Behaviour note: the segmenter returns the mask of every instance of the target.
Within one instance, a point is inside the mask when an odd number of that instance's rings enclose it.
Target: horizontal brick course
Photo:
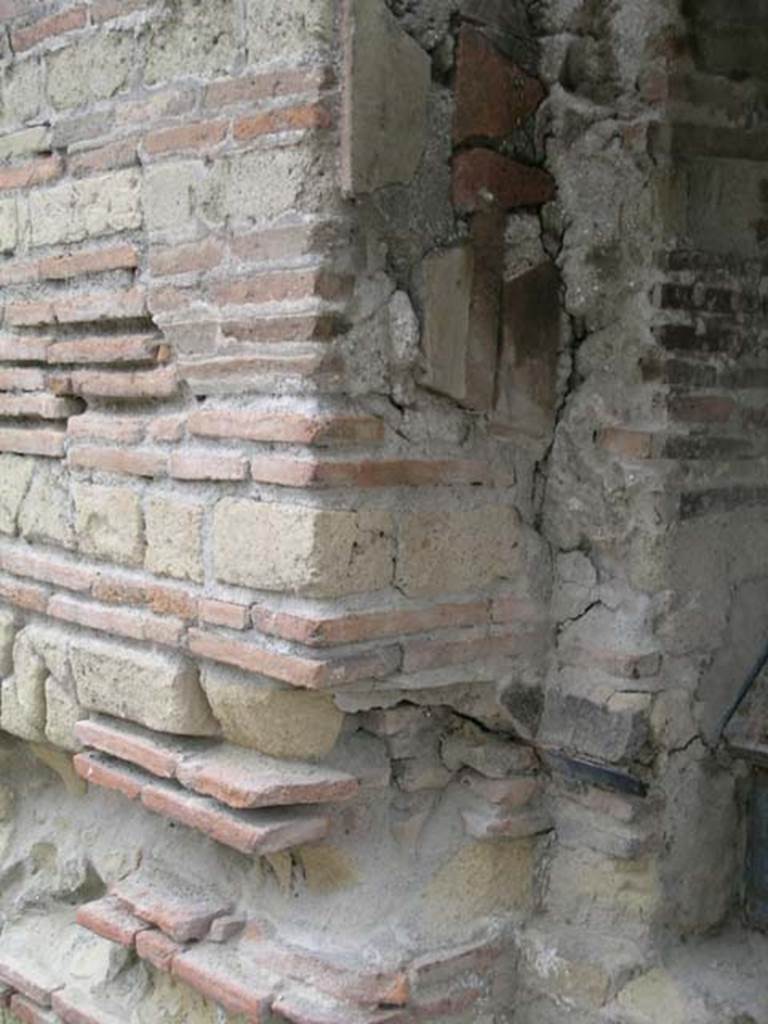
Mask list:
[[[14,51],[20,53],[33,47],[46,40],[68,32],[82,28],[86,25],[87,17],[87,8],[83,5],[77,5],[53,15],[39,19],[27,27],[14,29],[11,33],[11,44]]]
[[[22,429],[0,428],[0,452],[11,452],[21,454],[37,455],[53,458],[59,458],[64,455],[66,438],[65,432],[52,429],[39,428]]]
[[[102,446],[71,446],[66,461],[74,468],[96,470],[105,472],[151,478],[165,475],[167,467],[167,458],[164,454],[154,452]]]
[[[77,911],[76,920],[79,925],[111,941],[132,949],[139,932],[150,926],[137,918],[116,898],[108,897],[80,906]]]
[[[379,487],[402,486],[465,485],[487,482],[489,478],[489,467],[483,463],[466,460],[423,460],[409,459],[338,461],[324,461],[266,456],[253,459],[251,463],[251,475],[255,481],[295,487]]]

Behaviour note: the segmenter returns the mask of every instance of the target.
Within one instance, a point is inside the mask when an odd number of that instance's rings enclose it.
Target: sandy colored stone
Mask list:
[[[269,64],[274,62],[277,56],[284,61],[310,56],[318,51],[327,50],[332,41],[334,6],[331,0],[293,0],[289,5],[282,0],[262,0],[247,5],[246,39],[248,62],[255,64]]]
[[[93,556],[128,565],[140,565],[143,559],[142,515],[139,496],[130,487],[113,487],[91,484],[74,484],[73,491],[76,514],[76,530],[81,551]]]
[[[19,529],[23,537],[29,542],[55,545],[70,549],[76,546],[75,534],[72,524],[71,502],[68,487],[68,477],[59,465],[46,463],[39,467],[22,502],[19,513]]]
[[[19,701],[15,678],[11,675],[2,681],[0,701],[0,725],[5,732],[26,740],[40,742],[44,741],[44,718],[36,719],[30,716],[25,708]]]
[[[11,535],[16,534],[17,519],[23,498],[31,481],[35,467],[35,460],[28,457],[9,454],[1,454],[0,459],[0,532]]]
[[[517,553],[519,517],[514,508],[500,505],[486,505],[475,509],[450,511],[428,510],[409,513],[403,516],[400,528],[397,559],[396,584],[409,596],[422,596],[445,593],[454,593],[487,587],[497,579],[513,577],[517,570]]]
[[[370,510],[352,511],[335,511],[282,504],[268,504],[241,499],[225,498],[216,505],[214,517],[214,558],[216,577],[222,581],[269,590],[296,592],[318,597],[333,597],[380,589],[388,585],[391,579],[393,547],[391,517],[388,513]]]
[[[685,996],[670,974],[662,968],[656,968],[642,975],[631,982],[622,990],[617,999],[618,1005],[627,1013],[632,1024],[657,1024],[662,1020],[667,1024],[690,1024],[690,1016]]]
[[[45,703],[46,707],[45,730],[46,739],[54,746],[70,751],[78,751],[82,745],[77,741],[74,732],[75,725],[85,714],[75,696],[72,687],[63,683],[52,676],[48,676],[45,682]]]
[[[47,90],[48,96],[54,107],[60,110],[111,97],[125,87],[135,59],[133,33],[103,32],[60,49],[48,57]]]
[[[202,684],[214,715],[220,723],[224,736],[233,743],[254,749],[272,757],[311,759],[321,758],[333,749],[342,727],[344,716],[336,707],[330,695],[295,689],[282,689],[267,681],[209,664],[203,669]]]
[[[70,659],[79,702],[87,708],[130,720],[156,730],[187,735],[211,735],[218,731],[198,680],[197,668],[186,659],[166,653],[137,649],[116,642],[72,640]]]
[[[0,253],[11,253],[15,248],[17,243],[18,231],[17,202],[15,198],[0,200]]]
[[[142,180],[142,203],[147,231],[153,236],[192,237],[195,231],[194,213],[197,193],[201,186],[203,175],[202,163],[198,161],[156,163],[147,167]]]
[[[27,630],[22,630],[18,635],[14,644],[13,657],[13,664],[16,698],[20,712],[36,731],[43,729],[45,721],[45,683],[48,673],[46,664],[35,649]]]
[[[526,840],[499,840],[470,842],[437,869],[430,881],[424,894],[424,910],[429,931],[438,934],[455,930],[466,931],[472,921],[494,913],[528,910],[532,903],[535,841]]]
[[[328,843],[323,843],[315,845],[303,847],[293,853],[300,862],[303,869],[306,888],[313,894],[326,894],[354,885],[358,879],[358,873],[349,855],[344,851]]]
[[[224,74],[230,70],[235,54],[236,9],[230,0],[208,0],[198,3],[168,3],[164,5],[165,17],[155,21],[150,29],[145,76],[146,83],[152,84],[185,75],[208,76]]]
[[[73,242],[88,238],[107,235],[139,227],[142,222],[140,177],[135,170],[119,170],[112,173],[60,184],[46,190],[33,191],[29,198],[29,210],[31,226],[31,244],[35,246]]]
[[[553,860],[550,874],[549,899],[574,920],[597,911],[605,911],[632,919],[645,921],[653,918],[663,908],[664,896],[656,860],[647,856],[632,860],[619,859],[596,851],[565,848]]]
[[[412,179],[422,159],[426,142],[427,102],[430,84],[430,59],[424,50],[407,34],[382,0],[348,0],[348,12],[345,21],[345,115],[342,139],[342,176],[344,189],[351,193],[368,193],[387,185],[406,183]]]
[[[152,498],[145,505],[146,553],[145,566],[149,571],[182,579],[187,579],[199,582],[203,579],[202,550],[202,527],[203,507],[164,498]]]

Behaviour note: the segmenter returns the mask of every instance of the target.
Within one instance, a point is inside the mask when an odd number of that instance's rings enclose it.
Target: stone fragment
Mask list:
[[[631,981],[620,993],[616,1002],[632,1024],[655,1024],[661,1017],[666,1024],[689,1024],[692,1018],[691,1013],[692,1008],[682,988],[668,972],[662,968],[656,968]]]
[[[44,718],[33,719],[21,704],[18,697],[15,678],[11,676],[2,681],[0,705],[0,724],[4,731],[31,742],[45,742]]]
[[[510,774],[533,770],[537,765],[536,756],[532,748],[497,736],[491,735],[472,723],[467,722],[444,738],[441,745],[441,757],[448,768],[452,771],[457,771],[463,767],[468,767],[491,779],[503,779]]]
[[[371,510],[339,511],[227,498],[217,504],[214,515],[214,560],[216,575],[221,581],[271,590],[291,591],[318,597],[333,597],[383,588],[391,582],[393,550],[393,523],[389,513]]]
[[[425,386],[460,401],[465,397],[467,350],[469,339],[469,315],[474,256],[470,245],[464,244],[429,254],[423,262],[425,324],[423,345],[426,362],[426,371],[422,381]]]
[[[175,655],[133,648],[116,642],[78,639],[71,642],[71,664],[79,701],[84,707],[130,720],[160,731],[185,735],[211,735],[219,731],[199,684],[196,667],[190,662]]]
[[[35,460],[29,457],[7,454],[0,454],[0,532],[11,535],[16,533],[18,516],[22,501],[31,481],[36,464]]]
[[[75,533],[72,525],[71,504],[67,483],[67,476],[58,465],[45,464],[40,466],[22,502],[19,513],[19,530],[27,541],[35,543],[51,544],[72,549],[75,545]]]
[[[201,681],[213,713],[220,724],[224,736],[233,743],[252,748],[272,757],[312,759],[322,758],[333,749],[341,730],[345,715],[336,708],[331,695],[290,688],[282,688],[259,676],[240,673],[212,664],[203,668]]]
[[[127,487],[114,487],[82,483],[73,485],[75,508],[75,526],[80,549],[90,555],[127,565],[142,565],[144,548],[140,499],[135,490]]]
[[[0,608],[0,677],[9,675],[13,670],[13,646],[18,627],[17,619],[15,613],[9,609]]]
[[[202,525],[203,509],[201,505],[194,505],[160,497],[150,499],[145,505],[146,552],[145,567],[154,573],[200,582],[203,578],[202,553]]]
[[[342,188],[350,194],[365,194],[385,186],[410,181],[418,168],[424,151],[426,136],[427,103],[430,81],[430,59],[418,44],[403,30],[382,0],[346,0],[344,27],[344,120],[342,132]]]
[[[112,889],[112,895],[137,918],[156,926],[177,943],[204,939],[212,920],[231,911],[232,907],[230,902],[218,896],[215,891],[184,878],[172,876],[164,872],[153,874],[133,876],[119,882]]]
[[[45,662],[36,651],[27,630],[22,630],[16,638],[13,651],[14,675],[16,702],[20,713],[29,724],[30,730],[36,735],[31,738],[39,738],[44,729],[46,713],[45,698],[45,683],[48,673]]]
[[[544,205],[555,197],[555,181],[548,172],[541,168],[527,165],[491,150],[476,148],[462,151],[454,158],[453,177],[453,195],[455,207],[462,212],[472,212],[494,203],[506,210]]]
[[[441,511],[435,510],[406,513],[401,520],[397,558],[396,583],[409,597],[454,593],[486,587],[499,578],[512,577],[517,570],[518,515],[514,508],[500,505],[485,505],[474,509]]]
[[[80,906],[77,911],[76,920],[79,925],[111,941],[130,948],[134,946],[138,933],[150,927],[147,923],[139,919],[130,912],[125,904],[113,896],[109,896]]]
[[[52,745],[71,751],[79,750],[80,745],[75,736],[75,725],[82,717],[83,711],[75,696],[71,685],[65,684],[52,676],[48,676],[45,682],[45,703],[46,707],[45,736]]]

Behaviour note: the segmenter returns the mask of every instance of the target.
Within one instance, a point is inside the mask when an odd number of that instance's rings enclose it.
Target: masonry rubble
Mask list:
[[[418,1024],[766,1024],[765,939],[741,920],[751,767],[743,752],[766,740],[761,706],[742,709],[726,744],[718,726],[764,643],[768,573],[765,294],[768,27],[760,2],[624,0],[0,0],[0,1022],[43,1024]]]

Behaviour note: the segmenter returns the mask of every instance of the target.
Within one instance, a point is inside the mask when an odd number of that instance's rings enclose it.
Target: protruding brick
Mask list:
[[[150,155],[157,155],[187,150],[206,151],[220,144],[226,136],[228,129],[228,121],[208,121],[206,122],[186,123],[182,125],[155,130],[145,136],[143,145],[146,153]]]
[[[59,458],[64,455],[66,443],[66,432],[53,429],[33,428],[26,429],[0,428],[0,452],[9,452],[21,454],[38,455],[51,458]]]
[[[166,972],[170,972],[172,968],[172,963],[175,956],[184,949],[183,945],[175,942],[161,931],[153,929],[149,929],[138,933],[136,941],[136,949],[137,955],[157,969]]]
[[[313,130],[329,128],[332,123],[331,113],[324,105],[315,103],[294,107],[281,107],[240,118],[235,121],[233,127],[234,138],[239,142],[249,141],[263,135],[283,132]]]
[[[132,800],[138,799],[147,780],[147,776],[127,764],[98,755],[81,753],[74,756],[73,762],[76,773],[83,779],[90,784],[117,791]]]
[[[212,921],[217,917],[230,911],[233,907],[228,901],[219,899],[214,893],[188,881],[162,876],[156,880],[151,877],[132,876],[117,883],[112,889],[112,894],[137,918],[156,926],[175,942],[181,943],[205,938]]]
[[[377,418],[365,416],[343,416],[311,415],[291,413],[262,413],[222,409],[209,410],[205,408],[191,413],[189,420],[189,429],[192,434],[227,439],[319,445],[345,443],[374,443],[383,439],[383,422]]]
[[[202,599],[199,604],[199,616],[201,621],[211,624],[239,630],[246,629],[250,622],[250,611],[249,606],[229,602],[210,599]]]
[[[124,721],[99,716],[93,719],[79,721],[75,728],[75,734],[82,743],[117,758],[133,763],[159,777],[172,778],[183,755],[184,749],[175,738]]]
[[[277,456],[265,456],[251,460],[251,475],[255,481],[295,487],[317,486],[324,487],[382,487],[478,484],[488,481],[489,468],[486,464],[469,460],[423,460],[411,459],[328,461],[305,459],[291,459]]]
[[[266,972],[251,971],[244,975],[236,963],[230,963],[225,956],[218,956],[208,948],[204,947],[176,955],[172,964],[172,973],[207,998],[221,1006],[230,1013],[247,1015],[248,1020],[256,1024],[266,1021],[272,996],[277,984],[276,980]]]
[[[98,900],[82,905],[77,909],[76,920],[79,925],[111,941],[133,949],[138,934],[149,926],[146,923],[133,915],[122,902],[113,897],[108,896]]]
[[[248,463],[246,458],[238,454],[197,452],[190,450],[182,452],[174,452],[170,458],[170,475],[175,478],[186,480],[244,480],[248,472]]]

